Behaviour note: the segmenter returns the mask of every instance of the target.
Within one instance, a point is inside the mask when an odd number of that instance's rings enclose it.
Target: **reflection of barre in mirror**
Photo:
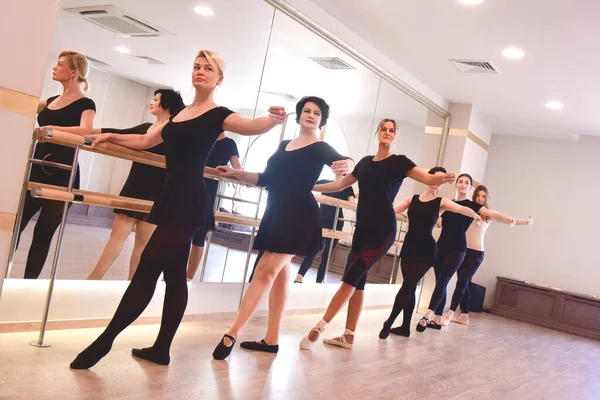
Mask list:
[[[351,254],[348,259],[342,284],[329,304],[324,316],[317,324],[300,342],[300,349],[309,351],[318,340],[326,327],[348,302],[348,310],[344,334],[332,339],[327,339],[324,343],[348,349],[352,348],[354,343],[354,335],[362,309],[366,280],[369,269],[383,257],[394,243],[397,231],[396,217],[393,207],[393,202],[405,178],[409,177],[427,185],[435,185],[454,180],[454,174],[450,173],[436,175],[432,175],[417,167],[415,163],[403,155],[396,155],[391,151],[398,134],[397,124],[394,120],[384,119],[379,124],[375,133],[378,140],[378,149],[375,156],[366,156],[357,164],[353,172],[347,175],[338,182],[315,186],[315,191],[328,192],[335,192],[358,182],[360,195],[357,207],[356,226],[353,236]]]
[[[169,365],[171,343],[183,317],[187,303],[188,293],[186,274],[189,251],[193,235],[201,229],[211,230],[215,228],[214,212],[204,181],[204,169],[210,150],[224,130],[245,135],[264,134],[283,122],[286,111],[281,107],[270,107],[269,116],[252,119],[243,118],[224,107],[217,105],[213,99],[214,92],[224,79],[224,61],[218,54],[207,50],[200,50],[195,57],[191,79],[196,92],[193,102],[174,117],[166,122],[149,129],[145,135],[124,135],[104,134],[96,136],[94,146],[106,142],[110,142],[139,150],[151,148],[164,142],[166,162],[166,175],[164,184],[151,210],[149,221],[157,226],[141,256],[140,263],[113,317],[105,330],[93,343],[80,353],[70,365],[74,369],[86,369],[92,367],[109,352],[117,336],[140,316],[151,300],[159,277],[162,272],[166,284],[161,326],[155,343],[151,347],[131,350],[134,356],[162,365]]]

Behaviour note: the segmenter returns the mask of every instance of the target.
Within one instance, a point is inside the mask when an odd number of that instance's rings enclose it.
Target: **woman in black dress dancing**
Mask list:
[[[332,299],[323,318],[301,341],[300,348],[304,350],[310,350],[312,346],[319,338],[327,325],[349,301],[345,333],[339,337],[325,340],[325,343],[349,349],[353,347],[355,330],[361,313],[368,270],[382,258],[393,244],[396,233],[396,219],[393,207],[393,202],[406,176],[427,185],[437,185],[454,180],[454,174],[448,173],[437,175],[428,174],[426,170],[419,168],[406,156],[393,154],[391,147],[397,136],[397,123],[393,120],[385,119],[380,122],[376,134],[378,138],[378,150],[375,156],[366,156],[356,166],[353,172],[336,183],[315,186],[315,191],[332,192],[342,190],[358,181],[359,191],[355,229],[353,236],[351,250],[341,286]]]
[[[418,282],[434,264],[437,250],[435,240],[431,234],[441,212],[449,211],[461,214],[481,222],[480,218],[472,209],[460,205],[446,198],[436,197],[441,185],[429,185],[423,194],[410,196],[393,208],[397,214],[408,210],[409,228],[404,240],[400,255],[403,280],[402,285],[396,297],[390,316],[384,324],[379,336],[383,339],[387,338],[390,332],[406,337],[410,336],[410,323],[415,305],[415,294]],[[391,329],[394,321],[403,310],[403,324],[399,327]],[[434,167],[428,173],[434,175],[447,173],[443,167]]]
[[[281,107],[270,107],[269,116],[251,120],[243,118],[224,107],[217,106],[213,99],[215,88],[223,82],[224,63],[219,54],[202,49],[195,58],[192,75],[192,83],[195,89],[195,97],[192,103],[168,122],[151,129],[144,135],[121,135],[103,134],[96,137],[96,144],[107,141],[135,149],[146,149],[154,147],[164,141],[167,167],[164,185],[150,213],[150,222],[158,225],[141,256],[140,263],[111,321],[103,333],[70,364],[72,369],[87,369],[94,365],[109,352],[116,337],[142,313],[152,298],[158,278],[163,273],[166,285],[161,325],[156,341],[152,347],[132,350],[133,355],[161,365],[169,364],[171,343],[183,316],[187,303],[186,268],[192,236],[200,229],[214,228],[214,214],[204,181],[205,162],[212,147],[221,133],[226,130],[246,135],[257,135],[267,132],[285,119],[285,110]]]
[[[40,127],[53,128],[69,133],[84,136],[88,135],[92,132],[93,122],[96,110],[94,102],[83,94],[82,90],[87,91],[89,87],[87,80],[89,69],[87,56],[75,51],[62,51],[59,55],[57,63],[53,70],[52,79],[61,83],[63,90],[62,95],[50,97],[46,100],[40,100],[38,108],[38,123]],[[17,246],[21,234],[33,216],[41,210],[33,234],[33,238],[27,258],[24,279],[37,279],[44,266],[53,236],[61,221],[64,203],[60,201],[50,200],[26,196],[23,207],[22,218],[17,239]],[[35,150],[34,158],[46,161],[70,165],[73,161],[75,149],[50,143],[44,143],[41,136]],[[67,187],[71,172],[53,167],[34,164],[31,168],[29,181]],[[78,164],[73,188],[79,188],[80,171]]]
[[[134,244],[130,259],[128,280],[131,280],[139,263],[141,254],[149,240],[156,226],[148,222],[149,217],[148,213],[125,210],[114,209],[115,217],[109,239],[94,269],[87,279],[92,280],[102,279],[108,270],[122,251],[125,241],[135,227],[136,231]],[[92,133],[137,134],[144,134],[151,128],[161,125],[180,112],[185,106],[180,94],[170,89],[157,89],[154,93],[153,102],[149,105],[150,113],[156,117],[154,124],[146,123],[127,129],[103,128],[95,128]],[[144,164],[133,162],[128,177],[120,192],[120,196],[153,201],[157,198],[164,182],[165,174],[165,169]],[[155,154],[164,155],[164,143],[147,150],[147,151]]]
[[[211,167],[216,167],[230,163],[233,168],[238,169],[243,169],[239,160],[239,154],[237,146],[234,140],[222,133],[219,137],[207,159],[206,166]],[[188,263],[187,274],[188,281],[193,280],[202,258],[204,249],[204,245],[208,232],[205,230],[200,230],[194,235]],[[213,179],[205,178],[205,183],[214,207],[219,182]]]
[[[241,342],[241,347],[251,350],[277,353],[280,323],[284,311],[288,288],[290,263],[294,255],[305,255],[322,247],[322,240],[318,205],[312,193],[312,189],[320,174],[324,165],[330,165],[335,173],[345,173],[348,168],[347,158],[339,154],[328,144],[318,139],[317,131],[326,124],[329,114],[329,107],[325,101],[317,97],[305,97],[296,104],[296,121],[300,126],[300,133],[296,139],[282,141],[277,150],[269,159],[263,173],[247,172],[219,166],[225,176],[235,177],[245,183],[268,188],[269,194],[266,207],[253,248],[260,251],[262,255],[248,289],[244,296],[236,319],[213,352],[213,358],[220,360],[225,359],[231,352],[239,332],[250,318],[267,292],[269,292],[269,317],[266,335],[261,341]]]
[[[437,243],[438,253],[434,265],[434,270],[436,277],[436,284],[429,305],[428,309],[417,325],[417,332],[423,332],[427,327],[439,330],[442,326],[442,315],[446,301],[446,292],[448,283],[463,261],[467,250],[466,239],[466,232],[473,220],[472,218],[449,211],[445,211],[442,215],[442,230]],[[511,217],[489,209],[467,198],[467,194],[472,187],[473,178],[468,174],[463,173],[458,177],[456,185],[457,193],[454,203],[470,208],[480,215],[507,224],[514,225],[515,219]]]

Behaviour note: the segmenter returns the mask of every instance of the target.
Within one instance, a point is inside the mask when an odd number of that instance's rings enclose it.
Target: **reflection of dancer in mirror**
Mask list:
[[[285,110],[281,107],[270,107],[268,116],[252,120],[243,118],[224,107],[217,106],[213,99],[215,89],[223,82],[224,61],[218,54],[202,49],[195,58],[192,75],[192,83],[195,89],[195,97],[192,103],[169,121],[150,129],[143,135],[118,135],[108,134],[96,135],[95,143],[110,142],[139,150],[152,148],[164,141],[167,168],[164,185],[153,206],[149,221],[157,226],[141,256],[140,263],[112,319],[103,333],[70,364],[72,369],[87,369],[94,365],[109,352],[116,337],[142,313],[152,298],[158,278],[163,273],[166,285],[161,324],[157,339],[152,347],[132,350],[133,355],[166,366],[170,361],[170,346],[186,309],[188,290],[186,280],[186,268],[192,237],[200,229],[214,229],[214,214],[204,181],[204,166],[209,153],[220,134],[225,130],[247,135],[256,135],[268,132],[285,119]]]
[[[229,162],[234,169],[242,169],[239,159],[239,155],[237,146],[234,140],[222,133],[215,144],[206,162],[206,166],[211,167],[216,167],[222,165],[227,165]],[[207,230],[199,230],[194,236],[192,240],[192,246],[188,262],[187,279],[192,280],[200,264],[203,255],[204,245],[207,235]],[[205,178],[205,183],[214,207],[217,192],[218,184],[217,180]]]
[[[269,293],[269,315],[267,333],[261,341],[243,342],[240,346],[247,349],[274,353],[278,352],[279,330],[288,290],[290,263],[295,254],[305,255],[322,247],[321,229],[319,219],[319,207],[312,193],[313,187],[325,165],[330,165],[335,174],[346,173],[348,169],[348,161],[328,144],[319,140],[316,132],[326,124],[329,114],[329,107],[324,100],[316,97],[305,97],[296,104],[296,121],[300,126],[300,132],[297,138],[281,142],[277,150],[269,159],[263,173],[247,172],[224,167],[218,167],[224,171],[223,176],[235,177],[244,183],[268,188],[269,194],[265,211],[254,244],[255,249],[263,252],[252,280],[244,296],[236,319],[213,352],[213,358],[220,360],[225,359],[231,352],[239,332],[243,328],[258,306],[266,293]]]
[[[439,330],[442,326],[442,315],[446,301],[446,292],[448,283],[461,264],[466,254],[466,232],[474,219],[454,212],[447,211],[442,214],[442,229],[437,243],[438,253],[434,265],[434,270],[436,277],[436,285],[430,301],[428,309],[417,325],[417,332],[423,332],[427,327]],[[480,215],[507,224],[514,224],[514,218],[489,209],[467,198],[468,193],[472,187],[473,178],[468,174],[460,174],[456,184],[457,193],[454,201],[460,205],[471,208]],[[431,319],[435,311],[435,318]]]
[[[89,68],[87,58],[83,54],[73,51],[62,51],[59,55],[57,63],[53,68],[52,78],[63,86],[63,94],[39,101],[37,121],[40,127],[52,128],[73,134],[84,136],[91,133],[96,109],[93,101],[85,96],[82,91],[87,91],[89,87],[87,80]],[[38,279],[47,257],[53,236],[61,221],[64,202],[37,198],[26,196],[22,212],[22,218],[17,239],[17,247],[22,232],[35,214],[41,210],[33,232],[33,239],[28,254],[24,275],[24,279]],[[35,149],[34,158],[50,162],[72,165],[75,149],[50,143],[43,143],[41,138]],[[48,166],[33,164],[31,168],[29,181],[67,187],[69,182],[70,171]],[[79,188],[80,178],[79,166],[77,165],[73,188]]]
[[[458,278],[452,299],[450,309],[442,320],[442,325],[448,325],[449,321],[456,322],[461,324],[468,325],[469,321],[468,317],[470,302],[469,283],[483,261],[484,257],[484,237],[486,232],[492,221],[490,217],[486,217],[481,224],[471,224],[466,233],[467,250],[464,259],[457,272]],[[489,207],[487,203],[489,192],[485,185],[480,185],[475,188],[472,199],[477,203],[487,208]],[[524,225],[531,226],[534,222],[530,216],[527,220],[518,218],[514,220],[514,225]],[[461,314],[457,319],[453,318],[460,303]]]
[[[379,336],[383,339],[387,338],[390,332],[401,336],[410,337],[410,323],[415,306],[415,294],[418,283],[428,270],[433,266],[437,250],[436,242],[432,235],[432,231],[440,214],[445,211],[449,211],[461,214],[481,222],[480,217],[470,208],[461,206],[449,199],[436,196],[441,185],[429,185],[423,194],[408,197],[403,201],[394,207],[395,213],[402,213],[408,209],[409,228],[404,240],[400,255],[403,280],[402,285],[396,297],[390,316],[384,324]],[[441,175],[447,172],[443,167],[433,167],[428,173],[434,175]],[[400,327],[392,328],[394,321],[403,310],[403,323]]]
[[[351,250],[341,286],[331,301],[324,316],[300,343],[300,348],[307,350],[319,339],[326,326],[349,301],[345,332],[339,337],[325,340],[325,343],[349,349],[353,347],[355,330],[361,313],[368,270],[382,258],[393,244],[396,233],[396,217],[392,204],[406,176],[427,185],[437,185],[454,180],[454,174],[450,173],[435,175],[428,174],[426,170],[419,168],[406,156],[393,154],[392,146],[397,137],[397,124],[394,120],[384,119],[377,128],[378,150],[375,156],[366,156],[356,166],[353,172],[337,182],[314,187],[314,191],[331,192],[342,190],[358,181],[360,195],[357,207],[356,223]]]
[[[87,279],[101,279],[122,251],[125,241],[135,227],[135,240],[130,260],[128,280],[132,278],[139,263],[141,254],[149,240],[156,226],[148,222],[149,214],[147,213],[126,210],[114,209],[115,217],[109,239],[94,269]],[[165,170],[161,168],[134,162],[131,167],[128,177],[120,192],[120,196],[153,201],[157,198],[164,182]],[[146,123],[127,129],[95,128],[93,133],[136,134],[144,134],[150,129],[165,123],[171,117],[177,115],[185,106],[179,93],[169,89],[156,89],[153,101],[149,106],[150,113],[156,117],[154,124]],[[162,143],[146,151],[157,154],[164,155],[164,145]]]
[[[340,207],[337,217],[335,214],[336,207],[324,204],[320,204],[320,215],[321,227],[327,229],[332,229],[335,221],[335,230],[342,231],[344,224],[344,216],[343,209]],[[339,240],[338,239],[324,238],[324,246],[322,250],[320,263],[318,269],[316,283],[322,283],[325,277],[326,268],[330,251],[333,252]],[[318,253],[318,251],[307,254],[301,264],[296,277],[293,283],[302,283],[304,276],[311,267],[314,259]],[[324,195],[330,197],[348,201],[355,202],[355,194],[351,185],[341,191],[330,193],[324,193]],[[334,181],[328,180],[320,180],[316,182],[317,185],[331,183]]]

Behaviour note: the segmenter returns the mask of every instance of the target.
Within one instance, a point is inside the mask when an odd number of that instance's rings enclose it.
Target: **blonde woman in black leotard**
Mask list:
[[[142,313],[151,300],[159,275],[163,273],[166,286],[161,325],[157,339],[152,347],[132,350],[133,355],[161,365],[167,365],[170,361],[170,347],[187,305],[186,267],[192,238],[199,229],[214,229],[215,223],[211,200],[204,182],[204,169],[206,160],[219,135],[225,130],[245,135],[256,135],[266,133],[285,120],[285,110],[281,107],[270,107],[268,116],[252,120],[243,118],[224,107],[217,106],[213,99],[214,92],[224,79],[224,62],[218,54],[202,49],[195,58],[192,75],[192,83],[195,89],[195,97],[192,103],[168,122],[148,131],[145,135],[120,135],[104,134],[97,136],[95,144],[108,141],[135,149],[147,149],[165,142],[166,176],[163,188],[155,202],[150,215],[150,222],[158,225],[141,257],[140,263],[111,321],[103,333],[70,364],[72,369],[87,369],[94,365],[109,352],[116,337]]]

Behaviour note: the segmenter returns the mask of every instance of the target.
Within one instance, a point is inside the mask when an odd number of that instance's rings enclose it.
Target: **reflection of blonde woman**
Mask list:
[[[147,213],[115,209],[115,217],[109,239],[94,269],[87,279],[102,279],[102,278],[121,252],[126,239],[135,227],[136,231],[134,245],[130,260],[128,280],[132,278],[140,259],[141,254],[149,240],[156,226],[148,222],[149,214]],[[154,93],[153,102],[149,105],[150,113],[156,117],[154,124],[146,123],[128,129],[98,128],[94,129],[94,134],[105,133],[128,134],[144,134],[150,129],[167,122],[170,117],[175,115],[185,107],[180,94],[170,89],[157,89]],[[119,196],[154,201],[160,192],[164,182],[165,170],[161,168],[137,163],[133,163],[126,181]],[[164,155],[164,145],[160,144],[146,151],[157,154]]]
[[[103,333],[70,364],[72,369],[86,369],[92,367],[109,352],[116,337],[142,313],[152,299],[159,276],[163,273],[166,284],[161,325],[157,338],[152,347],[131,350],[134,356],[162,365],[169,365],[171,344],[185,311],[188,298],[188,288],[186,280],[186,269],[192,237],[199,229],[214,229],[215,223],[211,201],[204,182],[204,166],[211,148],[224,130],[247,135],[256,135],[266,133],[283,122],[286,114],[282,107],[270,107],[268,116],[249,120],[241,117],[225,107],[218,106],[213,99],[215,89],[224,79],[224,61],[217,53],[201,49],[194,60],[191,79],[196,92],[193,102],[169,121],[152,128],[144,135],[117,135],[109,134],[95,135],[96,143],[109,142],[140,150],[151,148],[164,142],[166,162],[166,175],[163,187],[152,208],[149,221],[157,226],[141,256],[140,263],[112,319]]]
[[[95,114],[95,103],[84,95],[81,89],[88,91],[87,75],[89,70],[87,58],[83,54],[73,51],[62,51],[59,55],[57,63],[53,70],[52,79],[61,83],[63,90],[62,95],[50,97],[46,100],[40,100],[38,108],[38,123],[40,127],[55,128],[62,131],[83,136],[91,133]],[[41,210],[35,227],[26,265],[24,279],[36,279],[40,275],[47,257],[52,238],[61,220],[64,202],[41,199],[27,196],[24,203],[21,223],[19,229],[17,244],[23,230],[34,215]],[[64,187],[68,187],[70,171],[47,166],[32,165],[29,179],[33,182],[49,184]],[[57,163],[71,165],[74,157],[74,149],[54,144],[39,142],[36,147],[34,158]],[[77,170],[73,188],[79,188],[79,166]]]

